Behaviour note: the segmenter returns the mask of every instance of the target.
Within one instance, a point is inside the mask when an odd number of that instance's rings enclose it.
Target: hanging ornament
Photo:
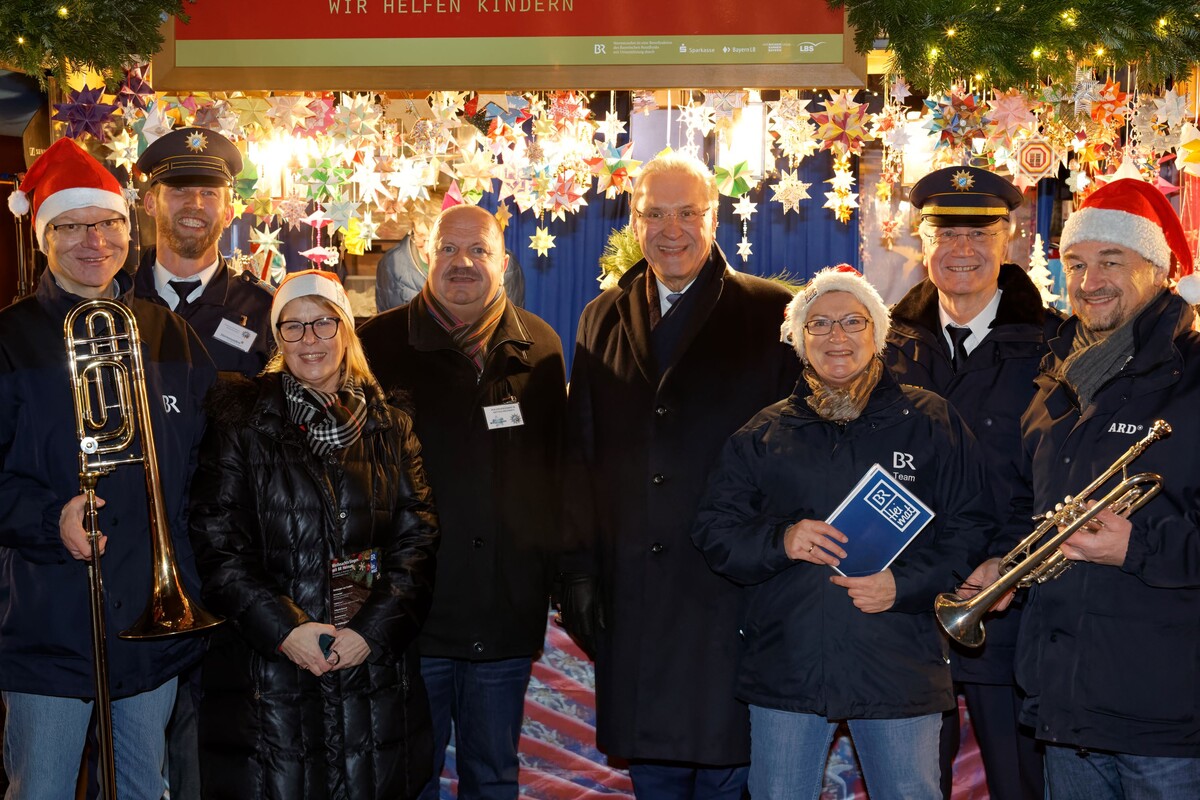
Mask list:
[[[726,196],[737,198],[749,192],[757,183],[751,175],[751,169],[747,161],[742,161],[729,168],[718,166],[714,171],[719,193]]]
[[[55,111],[52,120],[66,124],[65,136],[77,140],[87,133],[103,143],[106,138],[104,126],[112,117],[118,106],[102,102],[104,87],[90,88],[85,84],[81,90],[68,92],[66,102],[54,104]]]
[[[772,198],[772,202],[778,202],[783,206],[785,216],[788,211],[793,211],[798,213],[800,200],[809,198],[808,190],[811,184],[800,181],[795,171],[782,171],[779,180],[772,188],[774,194]]]
[[[551,235],[546,227],[537,226],[534,235],[530,237],[530,249],[536,251],[539,256],[547,256],[549,250],[555,247],[555,236]]]
[[[812,118],[819,126],[816,137],[822,141],[822,150],[833,150],[835,154],[844,153],[861,154],[863,143],[871,138],[866,129],[868,109],[866,105],[855,102],[851,90],[834,93],[823,105],[824,111],[813,114]]]

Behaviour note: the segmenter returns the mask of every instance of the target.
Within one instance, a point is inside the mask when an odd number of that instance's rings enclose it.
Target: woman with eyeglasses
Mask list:
[[[890,312],[874,288],[852,268],[844,265],[820,271],[791,301],[782,329],[803,363],[802,379],[791,397],[763,410],[729,440],[711,479],[692,537],[713,570],[745,588],[737,695],[751,711],[750,794],[755,798],[820,798],[827,755],[838,724],[848,723],[871,799],[940,800],[938,747],[942,713],[954,704],[946,641],[931,612],[936,594],[956,584],[982,550],[991,527],[992,510],[975,441],[956,412],[938,395],[896,383],[881,362]],[[825,522],[876,463],[936,514],[895,560],[882,569],[848,578],[834,569],[855,550],[857,530],[840,530]],[[899,492],[874,483],[868,496],[887,510],[897,509]],[[895,547],[900,547],[912,531],[895,530]]]
[[[428,780],[432,761],[432,726],[413,642],[431,603],[438,535],[437,523],[410,417],[388,403],[365,361],[346,294],[334,273],[311,270],[290,274],[276,290],[270,315],[279,350],[256,381],[234,378],[219,384],[209,398],[210,421],[192,488],[190,530],[208,607],[228,620],[214,634],[203,666],[200,717],[201,771],[206,798],[402,798],[415,796]]]

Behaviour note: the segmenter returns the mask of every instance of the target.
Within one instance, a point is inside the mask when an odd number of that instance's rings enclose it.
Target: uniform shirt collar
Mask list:
[[[193,280],[198,278],[200,282],[199,286],[193,290],[188,300],[194,301],[199,298],[216,272],[221,263],[220,256],[213,263],[204,269],[188,278],[180,278],[167,270],[160,262],[156,261],[153,267],[153,272],[156,292],[167,304],[173,311],[176,307],[179,300],[174,290],[168,285],[169,281],[178,280]]]
[[[964,346],[968,354],[983,341],[988,334],[997,314],[1003,292],[998,287],[993,297],[985,307],[970,321],[965,326],[961,326],[952,320],[939,302],[938,309],[942,338],[953,352],[954,345],[945,329],[947,325],[971,328],[971,333],[964,342]]]

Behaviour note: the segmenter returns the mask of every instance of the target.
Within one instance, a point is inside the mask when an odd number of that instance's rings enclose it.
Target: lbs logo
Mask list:
[[[1112,433],[1134,435],[1142,433],[1144,429],[1144,425],[1127,423],[1112,423],[1106,432]]]

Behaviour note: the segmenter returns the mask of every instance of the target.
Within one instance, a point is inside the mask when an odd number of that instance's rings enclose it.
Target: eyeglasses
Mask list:
[[[324,317],[309,322],[289,321],[279,322],[276,327],[283,342],[293,343],[301,341],[305,336],[307,328],[311,327],[314,335],[317,339],[324,340],[332,339],[338,332],[340,321],[340,317]]]
[[[707,207],[698,209],[693,207],[687,207],[674,212],[667,212],[657,209],[652,209],[645,212],[635,209],[634,212],[638,218],[651,225],[663,225],[669,219],[675,219],[682,225],[691,225],[698,224],[711,209]]]
[[[831,334],[836,323],[847,334],[860,332],[866,329],[872,320],[867,317],[859,315],[851,315],[838,320],[822,318],[813,319],[805,323],[803,327],[808,334],[815,336],[825,336]]]
[[[923,238],[928,242],[939,247],[948,247],[953,245],[955,241],[961,238],[966,240],[967,244],[973,248],[982,246],[1000,233],[1002,231],[993,231],[974,230],[964,233],[957,233],[950,231],[942,231],[934,235],[923,234]]]
[[[90,230],[95,229],[108,241],[118,241],[128,235],[128,224],[124,218],[118,217],[91,223],[74,223],[48,224],[47,226],[66,242],[75,242],[82,241]]]

